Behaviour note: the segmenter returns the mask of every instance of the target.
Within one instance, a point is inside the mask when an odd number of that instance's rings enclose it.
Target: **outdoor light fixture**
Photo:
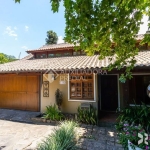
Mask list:
[[[147,94],[150,99],[150,83],[147,88]]]

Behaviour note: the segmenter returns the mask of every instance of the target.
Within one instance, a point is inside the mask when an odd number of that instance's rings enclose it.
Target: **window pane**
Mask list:
[[[56,53],[55,55],[56,57],[60,57],[62,55],[60,53]]]
[[[75,51],[74,50],[73,55],[80,55],[80,51]]]
[[[63,56],[70,56],[72,54],[68,52],[67,52],[63,54],[65,55]]]
[[[73,99],[88,100],[92,100],[94,99],[94,95],[93,92],[94,94],[93,81],[93,75],[82,75],[84,74],[80,75],[78,74],[76,75],[70,75],[70,98]]]
[[[46,54],[36,54],[36,58],[46,58]]]
[[[48,54],[49,59],[50,57],[54,57],[56,55],[52,53],[53,54]]]

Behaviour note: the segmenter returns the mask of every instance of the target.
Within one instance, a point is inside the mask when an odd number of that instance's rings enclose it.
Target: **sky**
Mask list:
[[[24,51],[31,49],[37,49],[45,44],[46,33],[48,30],[52,30],[56,32],[59,38],[58,42],[61,43],[63,42],[64,33],[65,25],[64,12],[64,8],[65,7],[61,6],[59,12],[54,14],[51,10],[51,6],[49,2],[51,0],[21,0],[21,4],[17,3],[15,4],[14,0],[1,0],[0,3],[0,52],[10,55],[12,55],[18,58],[21,51],[21,58],[25,57],[28,54]]]
[[[51,10],[51,6],[49,2],[51,0],[21,0],[21,4],[17,3],[15,4],[14,0],[1,0],[0,3],[0,52],[4,53],[8,55],[12,55],[16,57],[17,58],[19,58],[19,54],[21,53],[20,59],[26,56],[27,55],[26,50],[37,49],[45,44],[46,33],[48,30],[52,30],[56,32],[58,36],[58,43],[63,43],[64,32],[65,28],[64,9],[64,8],[61,4],[59,11],[59,12],[54,14]],[[143,20],[144,24],[141,27],[139,34],[144,34],[147,30],[147,17],[144,17]]]

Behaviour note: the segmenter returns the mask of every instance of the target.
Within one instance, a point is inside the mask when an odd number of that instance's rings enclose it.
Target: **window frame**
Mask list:
[[[93,84],[92,82],[93,86],[93,98],[89,99],[85,98],[86,99],[82,98],[77,99],[79,98],[71,98],[70,94],[71,94],[70,90],[71,92],[70,80],[68,80],[68,101],[77,101],[81,102],[79,101],[84,102],[96,102],[96,90],[95,92],[96,88],[95,79],[95,75],[93,72],[92,76],[93,74]],[[70,79],[70,74],[68,74],[68,79]],[[81,93],[82,95],[84,94],[82,93]],[[83,75],[82,73],[81,75]],[[82,82],[83,82],[83,81],[82,80]]]

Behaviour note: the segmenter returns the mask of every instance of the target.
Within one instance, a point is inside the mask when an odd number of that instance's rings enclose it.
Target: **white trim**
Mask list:
[[[120,112],[120,90],[119,77],[119,73],[117,76],[118,83],[117,81],[118,85],[118,108]]]
[[[77,99],[70,99],[70,86],[69,73],[68,76],[68,101],[72,101],[85,102],[96,102],[96,85],[95,81],[96,83],[95,77],[95,73],[93,73],[94,78],[93,83],[94,81],[94,100],[90,100],[80,99],[75,100]]]
[[[85,99],[81,100],[83,99],[80,100],[68,99],[68,101],[72,101],[83,102],[91,102],[89,103],[93,102],[93,103],[97,101],[93,100],[83,100]]]
[[[137,106],[141,106],[141,105],[129,104],[129,106],[135,106],[133,107]],[[150,107],[150,105],[145,105],[148,107]]]

